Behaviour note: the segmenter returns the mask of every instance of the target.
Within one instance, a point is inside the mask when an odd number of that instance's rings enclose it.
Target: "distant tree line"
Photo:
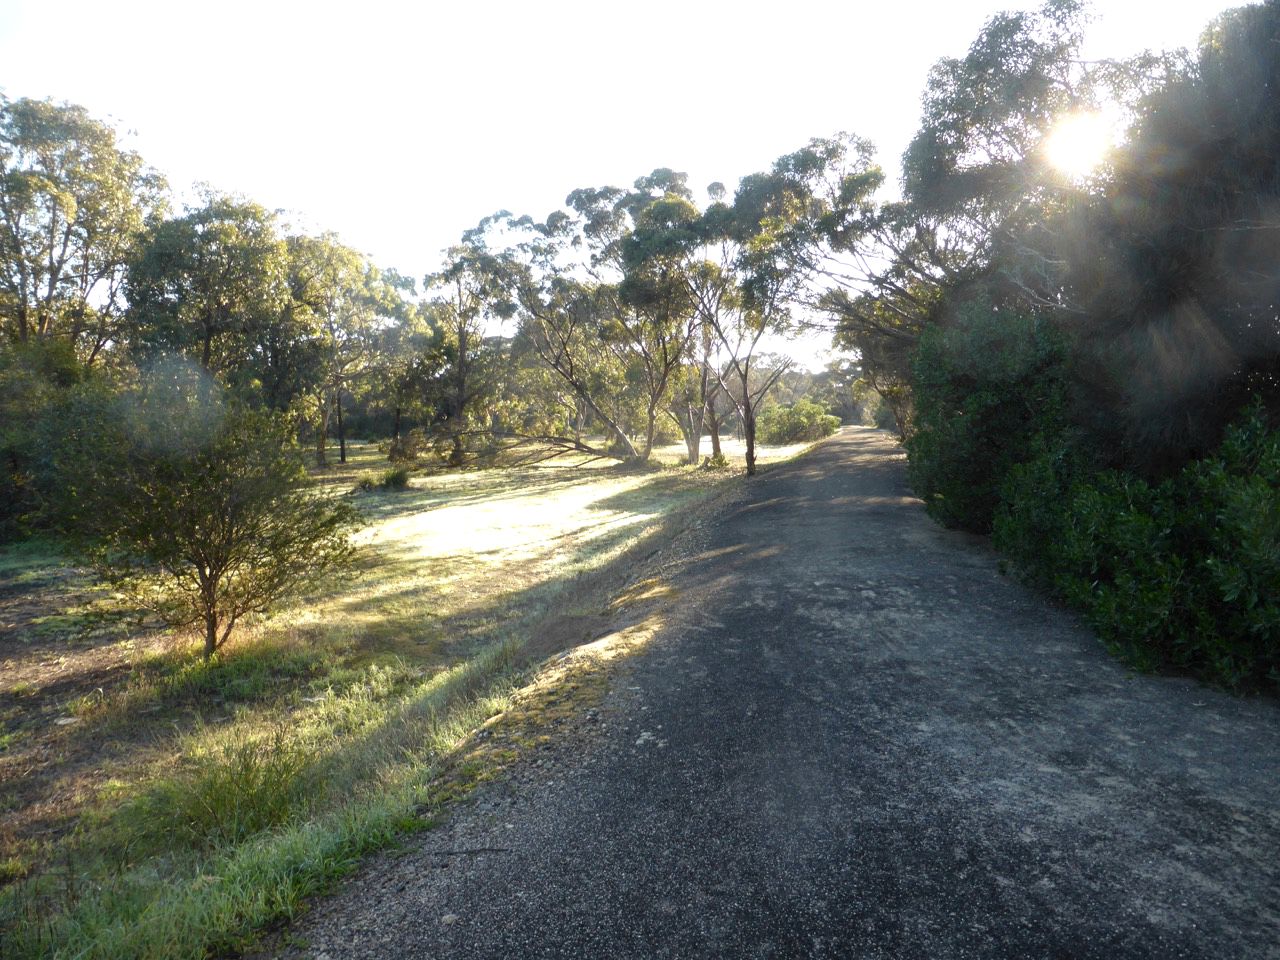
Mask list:
[[[323,466],[334,442],[341,462],[352,430],[387,441],[393,459],[435,454],[455,467],[503,445],[525,442],[626,460],[645,461],[656,443],[683,437],[690,462],[698,462],[706,432],[718,457],[720,431],[729,428],[746,439],[748,470],[754,471],[755,421],[762,404],[789,367],[768,345],[794,325],[799,275],[789,267],[786,226],[803,213],[792,207],[786,184],[770,174],[747,178],[732,197],[717,183],[700,209],[682,173],[660,168],[627,188],[575,189],[563,207],[540,219],[503,212],[486,218],[446,252],[441,268],[419,280],[379,267],[331,234],[312,236],[291,231],[280,214],[248,200],[207,190],[194,205],[174,210],[164,178],[80,107],[43,101],[0,99],[0,463],[0,528],[9,536],[43,517],[55,492],[46,436],[67,396],[91,383],[132,391],[179,363],[220,387],[236,404],[281,416]]]

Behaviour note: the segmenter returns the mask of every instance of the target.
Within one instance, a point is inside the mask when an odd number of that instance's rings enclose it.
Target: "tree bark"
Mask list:
[[[341,399],[341,389],[340,387],[335,390],[335,403],[339,443],[340,447],[340,463],[344,465],[347,461],[345,439],[345,433]]]
[[[203,655],[204,662],[210,661],[218,646],[218,623],[216,617],[213,613],[205,613],[205,633]]]
[[[315,454],[317,467],[327,467],[326,445],[328,420],[328,410],[326,405],[318,420],[316,431],[316,449]]]

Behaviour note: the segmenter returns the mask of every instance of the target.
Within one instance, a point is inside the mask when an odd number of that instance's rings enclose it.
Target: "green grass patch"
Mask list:
[[[56,544],[48,540],[39,538],[19,542],[0,545],[0,578],[8,586],[25,586],[44,582],[55,576],[60,569],[66,565],[66,559]]]

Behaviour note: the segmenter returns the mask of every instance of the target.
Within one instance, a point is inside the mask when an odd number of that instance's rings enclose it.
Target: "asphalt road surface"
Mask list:
[[[982,541],[937,529],[907,490],[902,452],[877,431],[851,430],[761,477],[709,527],[704,543],[679,575],[672,621],[655,642],[624,665],[589,731],[568,737],[534,770],[486,787],[443,827],[419,836],[399,856],[378,858],[296,925],[296,955],[318,957],[495,957],[1210,958],[1280,958],[1280,712],[1275,701],[1236,699],[1185,679],[1132,676],[1075,618],[998,573],[996,558]]]

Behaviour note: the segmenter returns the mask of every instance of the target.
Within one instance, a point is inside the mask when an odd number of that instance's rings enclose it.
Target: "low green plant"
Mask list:
[[[406,467],[401,466],[390,468],[383,472],[379,485],[386,490],[402,490],[407,488],[410,480],[410,470]]]
[[[409,468],[402,466],[388,468],[380,473],[366,474],[359,479],[355,486],[355,492],[373,492],[378,490],[393,491],[407,489],[411,475]]]
[[[159,781],[123,810],[121,821],[135,825],[139,839],[159,840],[167,850],[176,844],[196,848],[238,843],[262,831],[292,822],[308,810],[314,793],[315,767],[303,746],[277,729],[269,737],[222,745],[211,754],[191,751],[188,768],[175,776]]]

